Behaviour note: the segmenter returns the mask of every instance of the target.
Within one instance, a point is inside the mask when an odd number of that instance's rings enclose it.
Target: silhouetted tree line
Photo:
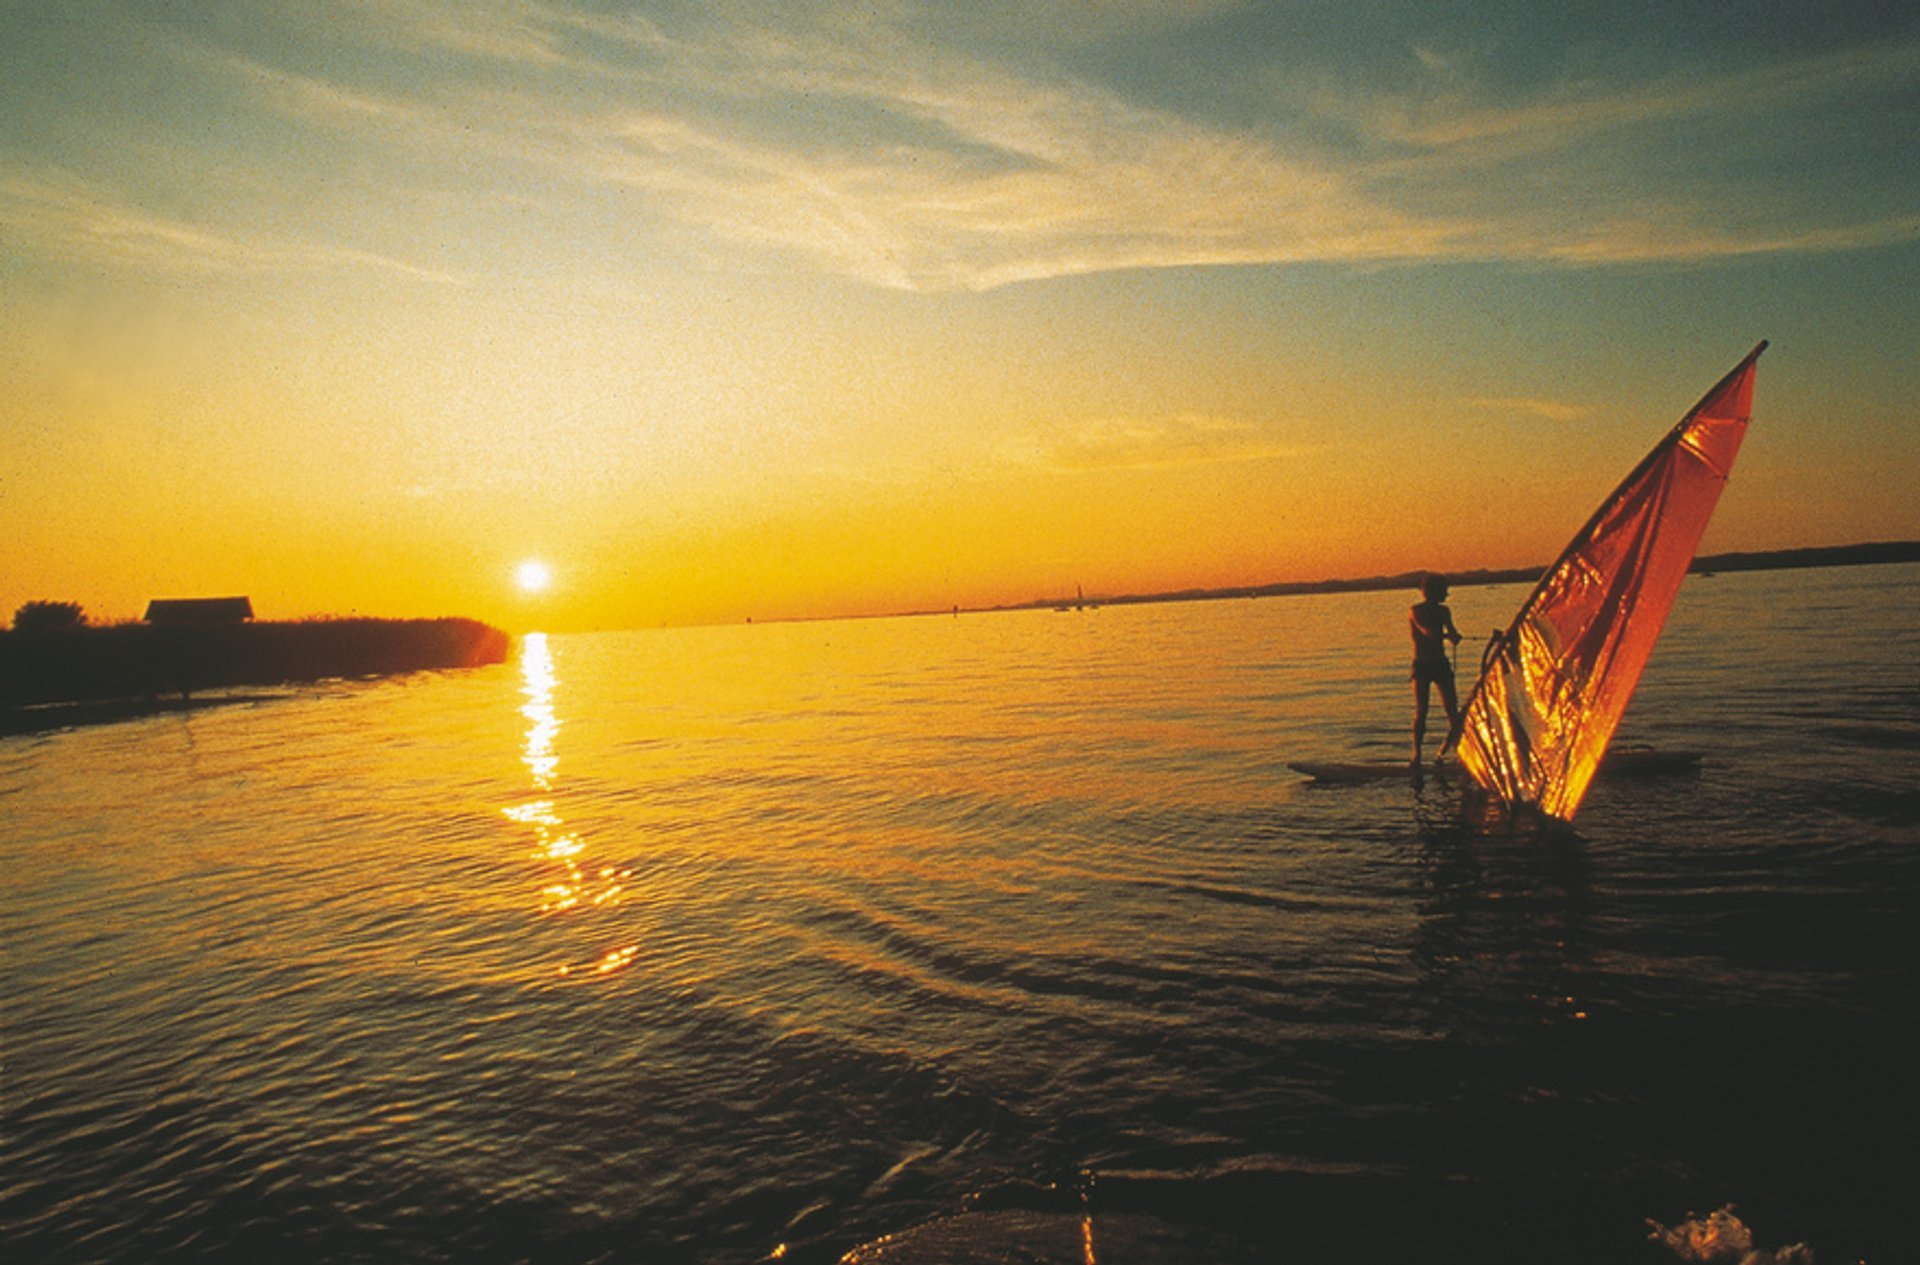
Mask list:
[[[29,603],[16,612],[13,632],[0,633],[0,707],[186,694],[215,688],[372,676],[503,662],[510,646],[506,633],[475,620],[456,618],[408,620],[351,619],[196,626],[116,625],[88,628],[78,607],[69,603]],[[26,615],[29,607],[71,608],[72,616],[62,622],[53,615]]]
[[[13,618],[13,630],[23,632],[42,632],[81,627],[86,623],[83,607],[79,603],[41,600],[27,602],[15,610]]]

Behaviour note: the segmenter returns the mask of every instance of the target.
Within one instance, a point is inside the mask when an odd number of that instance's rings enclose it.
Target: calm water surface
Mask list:
[[[868,1260],[1655,1261],[1645,1224],[1733,1203],[1765,1244],[1809,1241],[1823,1262],[1912,1260],[1920,885],[1920,567],[1695,578],[1684,592],[1622,737],[1709,753],[1697,778],[1596,785],[1573,834],[1524,835],[1475,823],[1451,781],[1322,789],[1286,770],[1287,759],[1397,756],[1407,723],[1403,594],[533,638],[502,668],[312,688],[279,700],[0,742],[0,1249],[8,1259],[831,1261],[865,1243]],[[1504,624],[1524,594],[1511,586],[1455,593],[1462,628]]]

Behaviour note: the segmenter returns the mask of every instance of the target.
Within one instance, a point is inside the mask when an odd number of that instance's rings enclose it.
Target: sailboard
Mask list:
[[[1417,780],[1429,773],[1445,774],[1455,767],[1448,761],[1430,765],[1413,764],[1405,760],[1393,761],[1288,761],[1288,768],[1318,782],[1337,783],[1354,783],[1396,780]]]
[[[1464,711],[1457,752],[1459,763],[1479,786],[1509,808],[1528,806],[1561,821],[1573,819],[1644,670],[1729,474],[1750,419],[1756,361],[1768,344],[1762,341],[1682,418],[1608,496],[1523,603],[1512,624],[1492,637]]]
[[[1429,763],[1414,764],[1404,760],[1346,761],[1288,761],[1289,768],[1319,783],[1344,784],[1391,781],[1420,781],[1431,775],[1443,780],[1459,770],[1455,761],[1443,759]],[[1599,776],[1642,779],[1698,773],[1705,758],[1700,751],[1613,747],[1606,752],[1598,770]]]

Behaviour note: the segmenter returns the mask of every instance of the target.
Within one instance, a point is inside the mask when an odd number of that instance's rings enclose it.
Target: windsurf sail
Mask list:
[[[1462,716],[1459,760],[1475,781],[1508,806],[1530,805],[1557,819],[1572,820],[1652,652],[1736,456],[1750,417],[1755,363],[1768,344],[1763,341],[1697,403],[1609,496],[1535,588],[1510,626],[1491,639],[1480,676]]]

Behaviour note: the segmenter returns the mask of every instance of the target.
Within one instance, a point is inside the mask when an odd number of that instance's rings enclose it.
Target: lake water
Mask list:
[[[1809,1242],[1822,1262],[1912,1260],[1920,933],[1920,566],[1695,577],[1685,588],[1622,739],[1707,752],[1697,777],[1595,784],[1572,834],[1522,834],[1475,822],[1453,781],[1326,789],[1289,772],[1287,759],[1397,756],[1407,740],[1403,593],[531,638],[500,668],[299,689],[283,699],[1,741],[0,1250],[8,1260],[719,1261],[963,1261],[1671,1261],[1646,1228],[1732,1202],[1765,1246]],[[1479,634],[1511,617],[1520,588],[1457,590],[1458,624]]]

